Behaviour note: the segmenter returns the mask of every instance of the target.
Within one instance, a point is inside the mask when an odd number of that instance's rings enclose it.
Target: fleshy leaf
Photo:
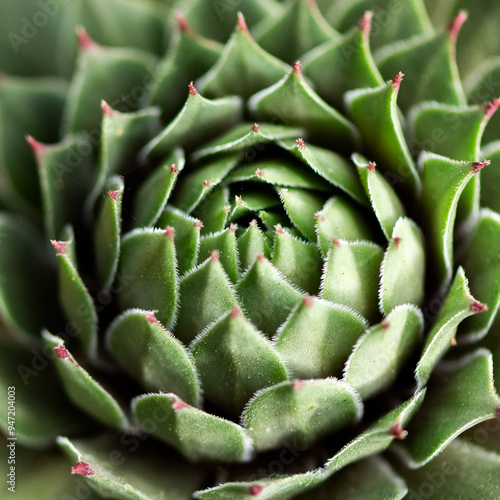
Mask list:
[[[332,136],[336,138],[338,149],[350,151],[354,148],[358,140],[358,133],[355,126],[333,108],[328,105],[320,96],[315,93],[302,76],[299,62],[297,62],[291,72],[285,77],[273,85],[252,96],[248,105],[250,110],[267,119],[277,119],[284,123],[299,126],[306,128],[311,137],[325,144],[331,144]]]
[[[271,256],[269,246],[265,237],[258,225],[257,221],[253,219],[248,226],[248,227],[242,235],[238,237],[238,247],[242,270],[245,270],[249,268],[255,260],[259,254],[263,254],[268,260]]]
[[[323,272],[321,297],[336,303],[343,304],[359,312],[371,322],[376,321],[378,317],[377,302],[377,295],[379,284],[379,271],[383,256],[383,252],[380,247],[370,242],[348,242],[344,240],[334,239],[327,256]]]
[[[236,306],[232,311],[197,337],[191,347],[191,351],[203,385],[204,392],[208,400],[232,414],[239,415],[244,406],[256,391],[288,379],[287,371],[283,362],[270,343],[243,315]]]
[[[488,158],[491,162],[487,169],[483,170],[481,174],[480,191],[480,198],[482,207],[488,207],[500,213],[500,198],[498,195],[497,187],[500,180],[500,141],[496,141],[488,145],[483,151],[485,157]]]
[[[73,356],[66,348],[62,339],[45,331],[43,336],[47,349],[54,351],[53,362],[64,387],[66,394],[74,405],[102,424],[119,429],[126,429],[131,427],[123,410],[113,396],[82,367],[77,362]]]
[[[443,450],[455,437],[474,425],[497,416],[500,399],[496,393],[493,382],[493,373],[492,356],[490,352],[484,349],[480,349],[459,361],[450,361],[446,367],[442,364],[442,370],[431,380],[426,397],[421,409],[408,427],[408,437],[405,442],[404,449],[404,457],[411,468],[417,468],[427,463]]]
[[[367,322],[359,315],[344,306],[314,297],[308,296],[296,307],[276,334],[275,346],[294,376],[301,378],[319,378],[339,375],[353,347],[367,327]]]
[[[137,229],[124,236],[122,240],[118,274],[124,283],[119,290],[118,297],[121,309],[136,308],[151,309],[155,310],[159,321],[168,329],[175,320],[179,300],[178,291],[176,253],[174,243],[174,229],[168,226],[166,230],[152,229]]]
[[[389,244],[385,252],[380,271],[379,305],[382,313],[387,314],[397,306],[401,304],[410,304],[421,305],[424,298],[425,260],[425,254],[423,236],[417,225],[410,219],[402,217],[395,224]]]
[[[243,415],[243,421],[254,443],[256,450],[261,451],[279,447],[292,440],[300,446],[308,446],[324,435],[349,425],[361,417],[363,409],[357,393],[347,384],[333,378],[326,379],[286,381],[261,391],[250,401]]]
[[[415,375],[420,388],[424,386],[429,378],[435,366],[443,356],[453,345],[458,325],[466,318],[475,314],[486,311],[487,306],[476,300],[470,293],[467,279],[465,276],[463,268],[460,267],[441,308],[430,332],[428,333],[421,357],[416,369]]]
[[[218,252],[213,251],[207,260],[181,278],[179,287],[180,301],[180,308],[174,334],[186,344],[190,342],[207,326],[238,305],[232,285],[221,264]]]
[[[370,397],[384,389],[394,381],[406,361],[413,351],[419,339],[423,326],[423,316],[419,309],[411,305],[400,305],[393,309],[384,319],[381,323],[372,327],[360,338],[346,364],[344,372],[344,378],[346,382],[357,390],[363,399]]]
[[[243,276],[237,286],[236,290],[242,306],[251,322],[259,329],[268,335],[272,336],[294,307],[302,299],[302,294],[293,287],[272,265],[263,255],[259,254],[253,264]]]
[[[243,462],[249,460],[253,450],[252,441],[245,430],[240,426],[232,422],[210,414],[188,405],[174,394],[153,394],[139,396],[132,401],[133,412],[139,424],[147,428],[152,415],[160,413],[163,417],[161,422],[157,421],[151,434],[174,447],[191,461],[206,460],[215,460],[225,462]]]
[[[200,196],[200,200],[193,212],[196,217],[202,222],[201,231],[201,235],[207,235],[219,232],[225,228],[231,213],[231,208],[229,200],[229,189],[225,186],[216,186],[212,189],[213,186],[203,183],[204,190]],[[198,192],[201,187],[197,187],[194,191]],[[232,168],[233,163],[231,163],[228,169]],[[196,174],[192,174],[194,179]],[[219,179],[214,182],[218,183]]]

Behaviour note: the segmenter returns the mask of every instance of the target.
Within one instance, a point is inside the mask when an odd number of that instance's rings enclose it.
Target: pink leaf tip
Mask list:
[[[62,344],[60,345],[55,347],[54,350],[57,356],[61,359],[67,359],[70,357],[69,354],[68,350]]]
[[[319,211],[314,214],[318,222],[325,222],[326,219],[325,218],[322,212]]]
[[[256,485],[250,485],[249,488],[249,493],[250,491],[251,496],[255,497],[259,496],[263,489],[264,489],[263,486],[254,484]]]
[[[84,462],[79,462],[72,468],[71,473],[74,474],[85,476],[89,476],[94,475],[94,471],[91,469],[90,465]]]
[[[255,176],[260,177],[258,178],[262,178],[264,177],[264,173],[259,167],[255,172]]]
[[[308,295],[303,298],[303,303],[306,308],[311,309],[314,304],[315,298],[314,296]]]
[[[341,248],[341,244],[339,239],[337,238],[333,238],[332,241],[333,245],[337,248]]]
[[[145,315],[145,319],[151,324],[159,324],[159,322],[155,315],[155,313],[154,311],[150,311]]]
[[[293,389],[298,391],[300,390],[306,385],[304,381],[303,380],[295,379],[292,381],[292,385]]]
[[[284,234],[284,230],[281,224],[279,224],[279,223],[275,225],[275,229],[276,233],[280,234]]]
[[[472,167],[472,173],[475,174],[491,163],[489,160],[482,160],[484,161],[475,162],[471,162],[470,164]]]
[[[370,31],[373,17],[373,13],[370,11],[366,11],[359,23],[359,27],[363,33],[365,37],[369,36]]]
[[[239,206],[243,205],[243,200],[241,196],[237,195],[235,195],[235,204]]]
[[[259,133],[259,126],[256,122],[252,127],[252,131],[255,133]]]
[[[177,174],[179,170],[176,164],[175,163],[171,165],[170,169],[171,173],[176,174]]]
[[[300,61],[298,60],[297,60],[294,65],[293,68],[293,72],[300,78],[302,78],[301,65]]]
[[[496,97],[492,102],[486,103],[484,104],[485,112],[485,120],[488,121],[491,117],[497,110],[500,105],[500,99]]]
[[[469,311],[470,311],[475,314],[476,314],[484,312],[488,310],[488,306],[478,301],[474,301],[469,307]]]
[[[451,21],[448,27],[448,32],[452,41],[455,42],[462,27],[468,16],[466,11],[460,11],[458,15]]]
[[[257,260],[259,263],[263,263],[265,261],[265,257],[263,253],[258,253],[257,256]]]
[[[399,248],[399,246],[402,240],[400,237],[394,237],[393,239],[394,245],[395,243],[396,248]]]
[[[193,82],[190,82],[188,86],[189,90],[189,94],[192,96],[196,96],[200,94],[194,86]]]
[[[67,243],[59,241],[54,240],[50,240],[51,243],[54,248],[58,254],[63,255],[65,255],[66,251]]]
[[[116,202],[120,193],[120,191],[116,190],[108,190],[108,195],[113,202]]]
[[[175,233],[175,229],[171,226],[167,226],[165,229],[165,236],[172,242],[174,241]]]
[[[27,134],[26,139],[32,150],[38,162],[40,162],[43,155],[46,150],[47,150],[48,146],[42,143],[35,140],[32,136],[28,135]]]
[[[210,255],[210,258],[212,262],[219,262],[219,252],[217,250],[213,250]]]
[[[183,409],[190,408],[190,405],[189,405],[182,400],[182,399],[175,395],[174,394],[172,404],[171,406],[173,410],[179,410]]]
[[[103,113],[104,116],[112,116],[112,115],[117,112],[104,100],[101,100],[101,109]]]
[[[203,182],[204,187],[208,189],[209,187],[210,189],[211,184],[212,183],[208,180],[206,178]]]
[[[229,231],[233,233],[237,233],[236,232],[238,228],[238,224],[234,223],[232,223],[231,225],[230,223]]]
[[[90,37],[86,31],[83,27],[79,27],[76,31],[77,36],[78,40],[78,43],[80,50],[87,50],[98,47],[98,46]]]
[[[369,162],[368,167],[367,167],[370,172],[374,172],[376,168],[376,163],[372,161],[373,162]]]
[[[177,24],[178,27],[181,32],[187,33],[192,32],[192,30],[186,18],[182,12],[178,11],[175,12],[175,17]]]
[[[234,320],[235,319],[242,317],[242,314],[240,309],[236,306],[231,310],[231,316]]]
[[[401,425],[402,424],[398,423],[391,427],[389,431],[391,435],[395,438],[399,440],[403,440],[407,437],[408,433],[408,431],[404,430]]]
[[[198,220],[196,221],[195,221],[193,225],[195,228],[199,228],[200,229],[204,227],[203,222],[199,220]]]
[[[387,319],[386,319],[381,322],[381,327],[384,329],[388,329],[390,326],[390,321]]]
[[[244,17],[242,13],[238,11],[237,28],[238,28],[242,31],[248,34],[249,34],[249,31]]]
[[[404,75],[402,72],[400,72],[393,78],[392,82],[395,92],[398,92],[399,90],[400,85]]]
[[[296,141],[297,148],[300,150],[304,150],[306,148],[305,143],[303,138],[298,138]]]

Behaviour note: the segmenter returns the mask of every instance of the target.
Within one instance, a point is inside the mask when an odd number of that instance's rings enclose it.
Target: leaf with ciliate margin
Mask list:
[[[401,217],[396,223],[393,230],[391,239],[385,251],[380,270],[379,306],[382,314],[387,314],[397,306],[403,304],[410,304],[421,305],[424,298],[425,264],[425,252],[422,232],[416,224],[409,218]]]
[[[109,434],[98,438],[83,440],[72,439],[71,441],[66,437],[59,437],[56,442],[71,462],[73,474],[78,475],[79,483],[88,486],[102,498],[114,498],[118,500],[150,500],[154,498],[166,498],[173,500],[189,500],[194,490],[203,484],[205,474],[201,468],[195,468],[176,453],[163,449],[161,455],[150,443],[141,441],[136,437],[123,434],[119,440]]]
[[[384,78],[389,78],[398,72],[405,74],[405,83],[397,102],[405,114],[411,106],[422,101],[434,101],[455,106],[461,106],[466,105],[466,98],[462,86],[455,58],[455,52],[456,40],[463,22],[467,19],[466,12],[460,12],[450,24],[445,32],[437,34],[430,33],[418,36],[393,44],[388,45],[377,52],[375,58],[378,68]]]
[[[146,390],[170,392],[174,391],[189,404],[199,406],[201,402],[200,388],[196,368],[191,357],[181,342],[163,327],[156,318],[153,312],[136,309],[127,311],[114,320],[106,334],[106,342],[108,350],[117,362],[119,366],[137,380]]]
[[[234,96],[225,97],[218,99],[206,99],[199,94],[195,87],[190,84],[188,97],[183,107],[176,116],[163,131],[146,145],[143,150],[143,154],[149,157],[157,157],[162,155],[175,147],[181,147],[185,149],[190,149],[198,145],[202,142],[207,141],[228,129],[240,118],[242,104],[240,97]]]
[[[193,213],[202,222],[201,231],[201,236],[212,234],[224,230],[227,224],[231,211],[231,207],[229,199],[230,194],[229,189],[225,186],[216,186],[213,190],[209,187],[209,192],[205,191],[202,196],[206,195],[199,203]]]
[[[421,311],[413,305],[399,305],[388,314],[381,323],[373,326],[357,342],[345,366],[344,373],[344,380],[358,391],[362,398],[366,399],[381,391],[388,386],[395,380],[407,359],[412,353],[418,341],[423,328],[423,317]]]
[[[410,468],[418,468],[428,463],[437,455],[454,439],[466,430],[481,422],[497,417],[500,399],[495,390],[493,379],[492,353],[485,349],[479,349],[461,359],[442,363],[440,368],[429,382],[426,398],[421,408],[408,427],[408,436],[404,444],[397,449],[406,463]]]
[[[433,370],[437,364],[454,343],[455,335],[459,324],[466,318],[475,314],[486,311],[487,307],[472,296],[469,290],[468,282],[464,272],[463,268],[459,267],[453,282],[435,321],[432,328],[428,334],[426,340],[422,353],[415,372],[415,377],[419,386],[422,387],[426,384]]]
[[[203,224],[199,220],[194,218],[171,206],[167,205],[157,221],[158,227],[165,227],[170,226],[174,228],[175,232],[175,237],[174,241],[178,263],[178,270],[180,276],[195,266],[199,249],[200,231]]]
[[[422,173],[422,221],[424,233],[427,237],[427,242],[429,249],[428,261],[432,269],[432,274],[435,287],[446,288],[451,280],[453,269],[453,229],[460,196],[470,179],[490,162],[465,162],[457,161],[431,153],[425,152],[420,155],[419,163]]]
[[[245,270],[249,268],[255,260],[259,254],[263,254],[268,259],[272,258],[269,246],[265,237],[258,225],[257,221],[253,219],[248,226],[244,233],[237,237],[237,241],[242,270]]]
[[[372,12],[366,12],[359,24],[347,33],[339,40],[334,39],[313,49],[304,55],[302,60],[303,64],[302,68],[305,76],[313,82],[316,90],[327,102],[338,109],[343,109],[343,97],[346,92],[356,88],[367,88],[381,86],[383,80],[372,58],[369,43],[369,37],[371,28]]]
[[[322,210],[315,214],[317,238],[323,256],[326,257],[330,248],[333,239],[352,241],[363,240],[372,241],[376,239],[372,224],[365,216],[365,212],[356,204],[350,200],[340,196],[334,196],[327,201]]]
[[[359,420],[363,412],[363,406],[356,391],[350,386],[344,382],[334,378],[286,381],[257,392],[249,402],[242,415],[242,421],[254,443],[255,449],[261,451],[277,448],[293,441],[299,446],[308,446],[325,435],[347,426]]]
[[[223,268],[217,251],[213,251],[209,259],[197,266],[182,277],[179,284],[180,307],[174,332],[176,336],[186,344],[190,343],[204,328],[238,305],[232,284]]]
[[[118,273],[123,283],[118,292],[118,300],[122,310],[133,308],[151,309],[155,310],[159,321],[168,329],[174,323],[179,301],[176,254],[174,242],[174,228],[168,227],[164,230],[151,228],[137,229],[125,235],[122,239]]]
[[[306,128],[310,137],[325,144],[331,144],[332,137],[336,137],[336,146],[342,150],[351,151],[356,146],[359,140],[359,135],[355,126],[336,110],[330,106],[317,94],[311,88],[304,79],[301,73],[300,62],[297,62],[291,72],[273,85],[252,96],[249,101],[248,106],[251,112],[268,119],[277,119],[284,123]]]
[[[326,258],[322,277],[321,298],[347,306],[360,313],[371,322],[377,321],[379,315],[377,306],[379,282],[379,271],[383,256],[383,249],[374,243],[360,241],[350,242],[343,240],[334,239]]]
[[[92,135],[100,132],[102,114],[101,109],[101,101],[105,100],[112,108],[122,112],[136,111],[142,103],[138,100],[130,97],[130,89],[145,89],[145,82],[154,72],[157,61],[155,57],[146,52],[130,48],[111,48],[98,45],[82,30],[78,32],[80,40],[80,49],[76,71],[69,88],[63,119],[63,129],[67,134],[85,130]]]
[[[357,341],[364,332],[368,325],[367,321],[355,312],[344,306],[308,295],[291,313],[275,335],[274,340],[275,347],[285,361],[293,376],[300,378],[321,378],[340,375],[343,366]]]
[[[273,84],[287,73],[290,67],[279,59],[272,56],[264,50],[254,41],[249,32],[242,14],[238,12],[238,23],[230,39],[226,44],[220,57],[214,66],[196,82],[202,91],[209,97],[220,97],[228,95],[238,95],[246,100],[253,94]]]
[[[211,402],[233,415],[238,416],[252,395],[257,391],[288,379],[287,370],[283,361],[273,347],[270,341],[258,331],[243,315],[236,306],[231,312],[210,326],[197,337],[191,345],[191,352],[202,382],[205,396]]]
[[[301,289],[311,294],[316,294],[319,292],[323,260],[317,245],[306,242],[292,236],[290,232],[277,225],[275,228],[275,236],[272,261],[273,266],[287,278],[292,283]]]
[[[500,247],[500,215],[495,212],[486,209],[481,211],[478,224],[475,232],[465,254],[461,259],[461,263],[469,279],[469,286],[475,298],[488,306],[488,310],[481,314],[466,318],[459,327],[457,338],[458,342],[466,342],[477,341],[486,335],[495,319],[500,301],[500,264],[498,248]]]
[[[59,277],[58,296],[63,310],[68,321],[72,323],[77,334],[79,343],[83,347],[88,358],[93,361],[97,360],[98,337],[97,338],[98,318],[94,301],[80,275],[76,263],[74,234],[72,228],[69,226],[65,228],[62,241],[51,241],[59,260]]]
[[[355,152],[351,158],[357,169],[359,177],[372,206],[373,211],[379,222],[385,237],[389,240],[397,220],[406,214],[405,209],[400,199],[387,179],[377,170],[375,162],[369,162],[362,156]]]
[[[53,362],[68,398],[74,405],[100,423],[110,427],[124,430],[130,428],[127,416],[115,398],[82,367],[77,362],[73,356],[66,348],[62,339],[44,330],[42,334],[47,349],[55,351]]]
[[[116,176],[112,176],[109,180],[107,187],[108,189],[106,194],[104,194],[95,227],[94,240],[94,256],[96,263],[97,272],[102,289],[109,289],[111,286],[115,277],[118,263],[120,248],[121,223],[122,209],[122,200],[124,189],[124,185],[123,178]]]
[[[168,394],[147,394],[136,397],[131,401],[133,412],[139,425],[143,425],[152,435],[174,447],[187,458],[191,461],[208,460],[214,460],[224,462],[244,462],[250,460],[253,450],[253,443],[246,430],[233,422],[213,415],[188,405],[172,392]],[[162,415],[161,419],[152,420],[155,425],[151,426],[152,415]]]
[[[375,160],[389,182],[403,192],[413,196],[419,192],[421,183],[410,152],[404,137],[396,103],[402,75],[398,74],[393,80],[374,89],[360,89],[349,91],[345,96],[345,103],[352,119],[364,138],[367,154]]]
[[[151,173],[145,181],[139,188],[134,199],[134,208],[132,216],[135,227],[148,226],[155,226],[157,221],[166,205],[177,180],[179,172],[184,168],[185,160],[184,154],[182,150],[176,149],[155,171]]]
[[[292,286],[272,264],[260,253],[254,262],[241,279],[236,288],[240,302],[250,321],[260,330],[271,337],[288,316],[290,312],[302,298],[302,293]]]
[[[467,498],[473,499],[495,500],[499,498],[500,492],[500,485],[498,479],[500,472],[500,455],[486,451],[481,447],[467,442],[461,439],[455,439],[436,457],[426,465],[416,470],[412,470],[395,463],[396,470],[406,481],[410,494],[409,498],[418,496],[432,500]]]

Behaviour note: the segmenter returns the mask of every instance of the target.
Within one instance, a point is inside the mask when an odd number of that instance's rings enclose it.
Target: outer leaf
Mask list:
[[[207,235],[219,232],[225,228],[231,213],[231,208],[229,200],[229,190],[226,186],[212,188],[212,184],[206,186],[203,182],[203,191],[200,197],[200,201],[193,213],[202,221],[201,232],[202,235]],[[201,187],[196,187],[193,191],[197,192]],[[216,185],[220,179],[216,179],[215,181]]]
[[[149,431],[155,436],[178,449],[185,457],[192,461],[205,460],[215,460],[225,462],[239,462],[249,460],[252,452],[252,442],[244,429],[238,425],[222,418],[209,414],[188,405],[174,394],[142,395],[132,401],[133,412],[138,422],[146,428],[151,420],[151,415],[162,414],[162,419]]]
[[[190,404],[199,406],[201,398],[197,371],[192,358],[181,343],[159,323],[155,317],[154,313],[135,309],[127,311],[117,318],[110,326],[106,334],[106,341],[108,349],[121,367],[139,381],[146,390],[173,391]]]
[[[242,235],[238,237],[238,245],[239,253],[242,269],[244,270],[248,269],[260,253],[269,259],[270,257],[270,250],[264,235],[258,226],[257,220],[253,219],[248,226],[248,227]]]
[[[363,410],[357,393],[348,385],[334,378],[287,382],[286,381],[257,393],[249,403],[243,415],[243,422],[254,442],[256,450],[262,451],[279,447],[293,440],[300,446],[308,446],[324,435],[346,426],[360,418]]]

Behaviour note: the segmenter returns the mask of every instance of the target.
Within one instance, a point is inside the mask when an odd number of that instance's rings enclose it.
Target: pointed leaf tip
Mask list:
[[[175,230],[173,227],[169,226],[168,225],[165,229],[165,235],[169,240],[173,242],[174,240],[175,234]]]
[[[190,82],[188,86],[189,90],[189,94],[192,96],[196,96],[200,94],[199,93],[195,87],[193,83],[194,82]]]
[[[94,48],[98,46],[98,44],[92,40],[86,31],[84,27],[81,27],[77,28],[76,33],[80,50],[88,50]]]
[[[192,407],[191,406],[184,402],[182,399],[175,395],[173,395],[173,399],[172,404],[171,406],[173,410],[180,410],[188,408]]]
[[[279,223],[275,225],[275,232],[279,234],[284,234],[284,230],[281,224],[280,225]]]
[[[39,161],[40,162],[42,156],[48,147],[44,144],[35,140],[32,136],[28,135],[27,134],[26,139],[32,150],[38,162]]]
[[[110,116],[114,114],[115,112],[115,111],[105,100],[101,100],[101,109],[103,113],[104,116]]]
[[[333,245],[337,248],[341,248],[341,244],[339,239],[337,238],[333,238],[332,241]]]
[[[376,167],[376,162],[372,162],[374,161],[370,162],[369,161],[368,167],[367,167],[370,172],[374,172]]]
[[[249,487],[249,491],[251,495],[251,496],[255,497],[259,496],[262,491],[263,491],[264,487],[259,485],[250,485]]]
[[[475,314],[481,313],[486,311],[488,310],[488,306],[478,301],[474,301],[469,307],[469,310]]]
[[[244,17],[242,13],[240,12],[238,12],[237,28],[248,34],[249,34],[249,31]]]
[[[486,166],[490,164],[490,161],[488,160],[482,160],[484,161],[475,162],[471,162],[470,164],[472,167],[472,173],[475,174],[479,172],[481,170]]]
[[[179,11],[176,11],[174,15],[178,27],[181,32],[187,33],[192,32],[192,29],[183,13]]]
[[[401,242],[402,241],[400,237],[394,237],[393,239],[394,245],[395,243],[396,248],[399,248],[399,246]]]
[[[448,27],[448,32],[452,41],[455,42],[462,27],[465,21],[467,20],[468,16],[466,11],[460,11],[458,15],[451,21]]]
[[[302,78],[301,64],[299,60],[297,60],[294,65],[293,68],[293,72],[300,78]]]
[[[305,143],[303,138],[298,138],[296,141],[297,148],[300,150],[304,150],[306,148]]]
[[[237,233],[236,232],[238,228],[238,224],[234,223],[232,223],[231,225],[230,223],[229,231],[233,233]]]
[[[151,324],[159,324],[159,322],[155,315],[154,311],[149,311],[145,316],[146,320]]]
[[[203,184],[205,188],[209,188],[211,186],[211,182],[209,180],[205,179],[203,182]]]
[[[311,309],[314,304],[315,297],[310,295],[308,295],[303,298],[303,303],[306,308]]]
[[[69,357],[69,353],[67,349],[62,344],[53,348],[57,356],[61,359],[68,359]]]
[[[200,229],[204,227],[202,221],[201,221],[198,220],[194,222],[193,225],[195,228],[199,228]]]
[[[260,178],[263,178],[264,176],[264,172],[259,168],[255,171],[255,175]]]
[[[258,133],[259,131],[259,126],[256,122],[252,127],[252,131],[255,133]]]
[[[497,110],[500,105],[500,99],[498,98],[497,98],[492,101],[483,105],[485,109],[485,120],[488,121]]]
[[[389,431],[392,436],[396,439],[400,440],[404,440],[407,436],[408,435],[408,431],[402,428],[401,424],[397,423],[391,427]]]
[[[238,308],[240,307],[235,306],[231,311],[231,316],[233,319],[237,319],[242,317],[242,314],[240,309]]]
[[[366,11],[359,23],[359,26],[365,36],[369,36],[370,31],[373,17],[373,13],[370,11]]]
[[[58,254],[63,255],[65,255],[66,251],[67,244],[64,242],[54,240],[50,240],[51,243],[54,248]]]
[[[261,263],[263,263],[265,259],[265,257],[263,253],[258,253],[257,256],[257,260]]]
[[[87,463],[83,462],[79,462],[72,468],[71,473],[74,474],[85,476],[89,476],[94,475],[94,472]]]
[[[321,211],[319,211],[314,214],[318,222],[325,222],[326,219]]]
[[[172,164],[170,168],[170,169],[173,174],[177,174],[179,170],[179,169],[176,164]]]
[[[306,384],[305,381],[298,379],[294,379],[292,382],[292,386],[294,390],[299,391],[303,389]]]
[[[116,202],[120,193],[120,191],[116,190],[108,190],[108,195],[114,203],[115,202]]]
[[[219,262],[219,252],[217,250],[213,250],[210,255],[211,261],[214,262]]]
[[[400,72],[393,78],[392,82],[395,92],[398,92],[399,90],[400,85],[404,75],[402,72]]]

